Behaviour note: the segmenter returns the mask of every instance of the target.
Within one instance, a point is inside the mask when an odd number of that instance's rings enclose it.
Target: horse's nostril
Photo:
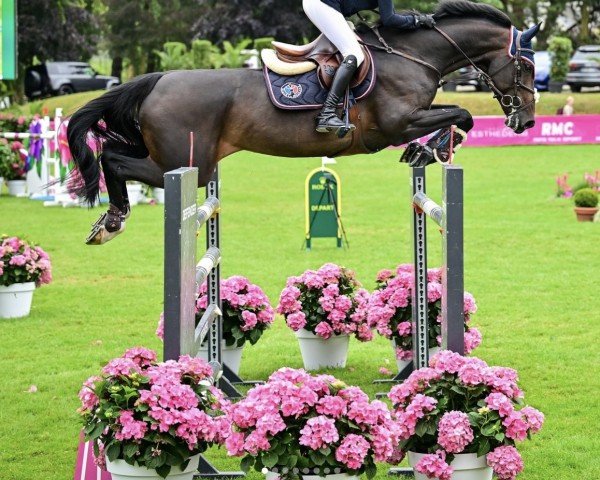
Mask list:
[[[524,129],[529,129],[535,126],[535,120],[530,120],[524,124]]]

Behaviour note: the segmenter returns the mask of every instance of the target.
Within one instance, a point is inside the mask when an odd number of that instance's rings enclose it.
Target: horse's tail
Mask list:
[[[98,98],[92,100],[74,114],[69,121],[67,131],[68,144],[74,161],[81,176],[84,184],[76,188],[75,193],[84,198],[88,204],[93,205],[97,200],[100,190],[100,178],[99,155],[104,148],[110,145],[110,149],[129,156],[144,157],[148,154],[137,120],[139,109],[143,101],[153,89],[164,73],[153,73],[140,76],[129,82],[113,88]],[[98,159],[90,146],[90,135],[95,140]]]

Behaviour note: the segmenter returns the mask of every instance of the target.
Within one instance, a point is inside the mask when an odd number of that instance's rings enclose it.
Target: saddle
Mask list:
[[[315,40],[308,44],[300,46],[272,41],[273,50],[264,48],[261,52],[261,58],[264,65],[274,72],[284,75],[299,75],[317,69],[317,75],[321,83],[325,88],[330,89],[336,70],[344,59],[341,54],[325,35],[321,34]],[[359,85],[365,80],[369,73],[372,60],[371,53],[361,44],[365,60],[359,67],[350,84],[351,88]]]

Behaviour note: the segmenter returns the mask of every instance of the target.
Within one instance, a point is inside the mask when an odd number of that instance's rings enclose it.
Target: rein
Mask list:
[[[522,48],[520,40],[522,32],[518,32],[515,44],[516,54],[494,72],[492,74],[488,74],[481,69],[461,48],[448,34],[436,26],[432,28],[452,45],[473,67],[494,94],[494,98],[498,100],[502,106],[512,108],[509,115],[513,115],[527,108],[535,102],[535,95],[535,90],[523,84],[521,80],[522,70],[522,52],[535,53],[532,49]],[[388,45],[384,38],[381,35],[377,26],[373,26],[367,25],[376,35],[381,45],[373,45],[360,40],[360,43],[368,47],[405,58],[420,64],[434,71],[441,80],[442,73],[433,65],[421,59],[395,49]],[[498,88],[493,81],[493,77],[513,62],[514,60],[514,74],[513,79],[514,95],[503,94]],[[524,105],[518,91],[521,88],[531,93],[534,97],[532,101]]]

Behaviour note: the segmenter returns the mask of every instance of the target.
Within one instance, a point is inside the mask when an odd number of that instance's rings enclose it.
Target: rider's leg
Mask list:
[[[341,13],[319,0],[303,0],[303,7],[306,14],[316,27],[338,48],[344,59],[333,80],[332,86],[317,120],[317,132],[336,131],[340,128],[346,126],[344,122],[337,117],[336,110],[337,105],[343,97],[355,71],[364,60],[364,55],[354,33]],[[354,125],[349,124],[349,128],[353,129]]]

